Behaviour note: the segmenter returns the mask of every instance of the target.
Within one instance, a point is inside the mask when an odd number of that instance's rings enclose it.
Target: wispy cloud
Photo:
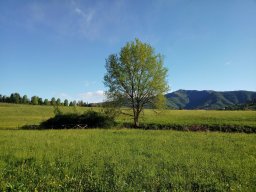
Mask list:
[[[123,0],[114,0],[110,2],[106,1],[95,1],[90,3],[86,3],[81,1],[72,0],[71,3],[72,11],[74,12],[78,19],[75,21],[77,26],[77,30],[81,36],[89,40],[96,40],[100,39],[106,41],[112,42],[116,42],[120,34],[126,32],[130,29],[128,25],[126,30],[122,28],[124,28],[123,23],[125,23],[124,14],[123,14],[126,10],[126,2]]]
[[[124,14],[127,10],[127,1],[121,0],[114,0],[110,2],[106,1],[89,1],[67,0],[60,3],[59,1],[40,1],[26,2],[19,5],[15,4],[11,4],[2,11],[0,6],[0,24],[5,24],[5,26],[28,30],[35,33],[43,31],[47,31],[55,37],[60,38],[72,37],[85,39],[88,40],[103,40],[107,42],[118,42],[121,36],[127,35],[131,36],[135,35],[130,30],[131,25],[135,25],[136,21],[137,16]],[[137,25],[133,28],[138,29]],[[128,25],[124,23],[130,23]]]
[[[76,29],[81,36],[91,40],[95,39],[99,34],[101,23],[100,24],[98,20],[99,16],[98,14],[99,12],[99,7],[95,5],[86,6],[82,6],[82,5],[73,0],[72,2],[71,0],[71,12],[75,13],[73,14],[77,17],[73,18],[75,25]]]
[[[86,24],[89,25],[93,19],[94,14],[94,10],[89,10],[86,12],[82,11],[80,8],[76,7],[75,10],[75,11],[78,15],[82,17]]]

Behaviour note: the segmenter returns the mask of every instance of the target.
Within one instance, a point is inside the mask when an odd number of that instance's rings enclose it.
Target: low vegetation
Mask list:
[[[114,118],[110,117],[103,113],[90,110],[89,110],[80,115],[80,114],[75,113],[63,114],[58,114],[51,118],[41,123],[39,127],[41,129],[66,129],[87,128],[107,128],[112,127],[115,125]]]
[[[53,106],[48,106],[30,105],[16,104],[0,103],[0,129],[16,129],[20,128],[25,125],[38,125],[42,122],[54,116],[55,115]],[[74,107],[68,107],[60,106],[59,109],[64,113],[82,113],[90,108]]]
[[[105,130],[96,129],[92,130],[55,130],[37,131],[15,130],[1,130],[0,145],[0,191],[256,191],[256,166],[255,162],[256,154],[256,134],[249,134],[206,133],[190,132],[160,131],[128,130]]]
[[[0,191],[256,191],[255,161],[256,155],[256,135],[240,133],[186,132],[168,131],[124,129],[85,129],[47,130],[17,130],[20,126],[33,124],[38,125],[42,122],[57,123],[56,127],[73,124],[73,122],[62,123],[68,119],[73,119],[66,115],[74,113],[74,120],[87,119],[91,116],[98,117],[101,108],[93,108],[93,111],[80,107],[59,107],[58,109],[48,106],[19,105],[9,104],[0,104],[0,160]],[[146,109],[141,120],[143,127],[153,129],[159,125],[163,126],[172,125],[192,127],[194,125],[232,125],[236,127],[247,126],[255,129],[256,119],[255,111],[202,111],[165,110],[157,113]],[[133,119],[120,115],[117,120],[118,124],[132,124]],[[59,119],[63,119],[59,125]],[[2,130],[7,128],[11,130]]]
[[[256,131],[256,111],[218,111],[196,110],[191,111],[189,110],[165,110],[156,112],[152,110],[145,110],[141,118],[141,128],[148,129],[164,129],[187,130],[195,130],[230,131],[251,133]],[[50,106],[38,106],[28,105],[0,104],[0,129],[17,129],[27,125],[38,125],[42,122],[54,117],[54,108]],[[80,115],[89,110],[100,111],[102,110],[99,108],[70,107],[60,106],[59,109],[63,114],[75,113]],[[120,115],[116,120],[119,127],[131,127],[133,123],[133,119],[125,115]]]

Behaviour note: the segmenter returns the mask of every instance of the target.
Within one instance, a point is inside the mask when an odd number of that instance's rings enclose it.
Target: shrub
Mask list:
[[[47,120],[41,123],[40,128],[47,129],[61,129],[80,128],[102,128],[111,127],[115,125],[114,117],[110,117],[102,113],[97,112],[93,111],[88,111],[81,115],[75,113],[69,114],[56,114],[54,117]]]
[[[212,125],[203,124],[187,125],[171,124],[151,123],[142,123],[139,128],[141,129],[148,130],[168,130],[187,131],[209,131],[228,132],[233,132],[252,133],[256,133],[256,131],[255,127],[249,126],[229,125],[222,125],[218,124]],[[132,123],[123,123],[123,127],[130,128],[132,128]]]

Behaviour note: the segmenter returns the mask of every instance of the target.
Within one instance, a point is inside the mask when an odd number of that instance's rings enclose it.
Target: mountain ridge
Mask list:
[[[225,91],[203,90],[185,90],[181,89],[170,93],[168,93],[165,95],[167,99],[167,103],[169,107],[169,108],[180,109],[223,109],[229,106],[235,105],[239,105],[244,104],[251,101],[256,100],[256,92],[252,91],[241,90],[231,91]]]

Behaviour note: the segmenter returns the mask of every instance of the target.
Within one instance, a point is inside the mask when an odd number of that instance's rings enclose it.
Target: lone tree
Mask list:
[[[108,90],[106,93],[108,100],[113,103],[118,104],[121,106],[129,106],[132,110],[132,114],[134,122],[134,127],[139,127],[139,117],[145,106],[152,106],[159,107],[164,106],[165,100],[164,93],[168,91],[169,88],[166,81],[167,75],[167,69],[163,65],[163,57],[159,54],[155,54],[154,50],[149,44],[141,42],[139,39],[135,39],[135,40],[126,44],[120,51],[119,55],[115,54],[111,54],[106,60],[106,68],[107,72],[104,78],[104,83]]]

